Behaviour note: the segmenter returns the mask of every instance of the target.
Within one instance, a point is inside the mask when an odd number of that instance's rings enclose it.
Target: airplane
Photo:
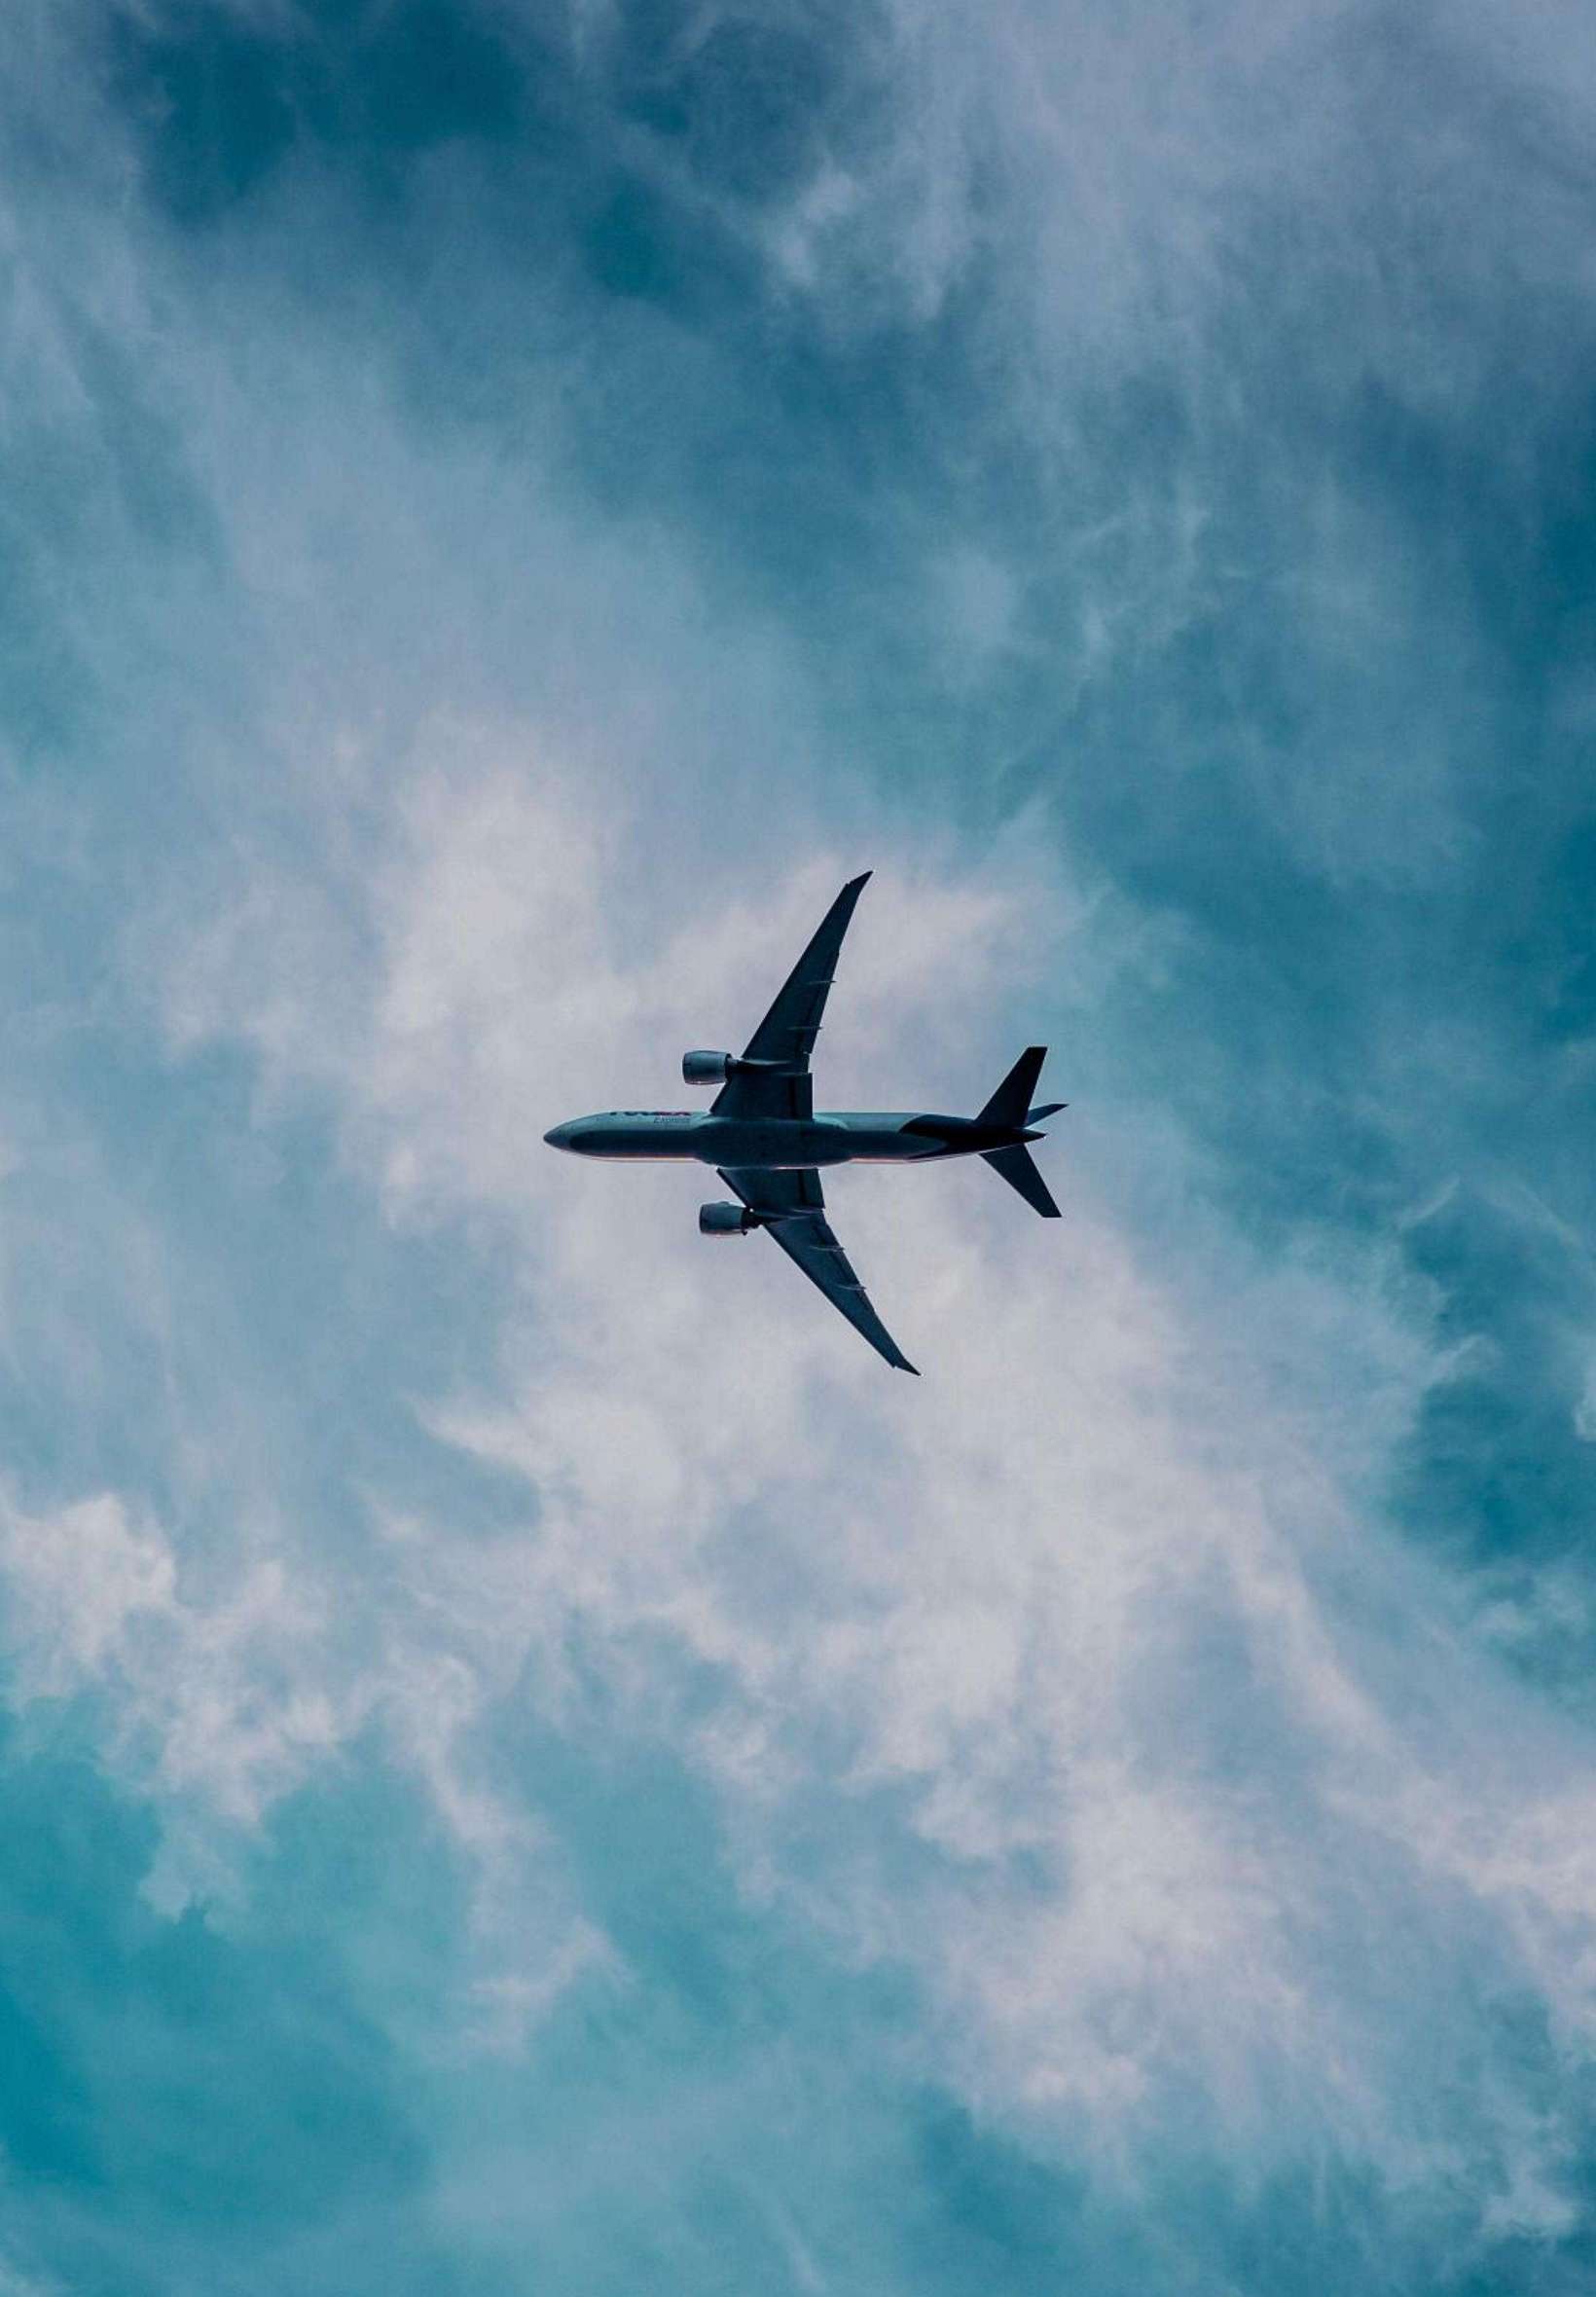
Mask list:
[[[1068,1104],[1031,1105],[1047,1048],[1029,1046],[973,1119],[931,1113],[815,1112],[810,1063],[847,928],[871,871],[844,886],[741,1056],[696,1049],[683,1055],[682,1076],[689,1085],[721,1087],[708,1111],[615,1111],[566,1121],[542,1136],[548,1145],[575,1154],[614,1160],[693,1160],[711,1165],[739,1202],[704,1204],[699,1215],[700,1233],[714,1238],[765,1230],[874,1348],[895,1368],[919,1375],[885,1329],[826,1218],[819,1169],[853,1162],[916,1164],[977,1153],[1043,1218],[1061,1217],[1027,1145],[1044,1136],[1034,1128]]]

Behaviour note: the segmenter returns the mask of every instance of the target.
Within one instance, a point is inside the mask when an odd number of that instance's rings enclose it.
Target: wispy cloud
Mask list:
[[[1482,2036],[1456,2009],[1460,1990],[1534,1988],[1581,2035],[1592,2009],[1565,1944],[1596,1912],[1578,1876],[1580,1748],[1445,1628],[1449,1599],[1349,1497],[1363,1461],[1281,1405],[1264,1367],[1204,1349],[1204,1294],[1157,1280],[1098,1192],[1071,1175],[1070,1230],[1048,1250],[960,1173],[910,1192],[837,1188],[838,1217],[900,1325],[924,1333],[935,1403],[877,1392],[778,1268],[710,1258],[691,1235],[680,1179],[582,1172],[526,1154],[554,1078],[572,1108],[624,1095],[732,984],[773,977],[837,872],[803,871],[767,919],[723,910],[711,931],[619,955],[612,882],[565,791],[482,764],[397,800],[390,857],[355,873],[375,892],[383,960],[345,1042],[327,1035],[325,998],[259,1042],[331,1093],[361,1167],[383,1174],[395,1217],[494,1218],[525,1260],[525,1304],[505,1325],[499,1397],[437,1399],[428,1424],[537,1490],[537,1528],[466,1601],[529,1662],[520,1692],[561,1713],[572,1653],[609,1671],[639,1711],[669,1712],[682,1664],[710,1665],[720,1688],[690,1742],[723,1793],[751,1890],[795,1898],[846,1954],[915,1966],[951,2022],[925,2067],[1069,2126],[1106,2156],[1166,2136],[1175,2099],[1196,2079],[1239,2144],[1267,2159],[1326,2143],[1371,2153],[1398,2185],[1444,2176],[1460,2146],[1501,2147],[1502,2177],[1552,2191],[1565,2137],[1545,2123],[1543,2160],[1511,2104],[1498,2118],[1435,2073]],[[840,1019],[874,1062],[988,1040],[1022,950],[1072,913],[1024,870],[966,885],[886,881],[851,946]],[[203,980],[252,983],[230,1026],[281,1010],[265,951],[251,941]],[[1380,1969],[1388,1924],[1417,1941],[1433,1982]],[[870,1816],[816,1839],[800,1815],[820,1796]],[[1376,1312],[1365,1308],[1374,1364],[1402,1362]],[[562,952],[574,992],[552,1006],[538,992]],[[1223,1311],[1245,1324],[1251,1295],[1240,1274]],[[1427,1367],[1409,1354],[1396,1395],[1414,1396]],[[1470,1846],[1489,1838],[1516,1845],[1501,1868]],[[1437,1739],[1437,1717],[1462,1711],[1473,1725]]]
[[[195,2057],[166,2020],[224,1964],[291,2102],[308,2077],[284,2003],[305,2001],[363,2136],[295,2258],[303,2285],[399,2287],[372,2192],[440,2286],[445,2263],[534,2255],[576,2285],[752,2285],[986,2288],[1069,2262],[1086,2287],[1232,2287],[1279,2257],[1282,2288],[1578,2272],[1589,2147],[1588,1572],[1588,934],[1581,392],[1592,329],[1579,154],[1590,82],[1573,20],[1486,8],[1449,24],[1325,7],[1122,21],[1095,9],[653,18],[481,8],[94,7],[10,18],[7,611],[3,1321],[5,1649],[25,1749],[0,1776],[106,1917],[81,1933],[137,2004],[139,2077]],[[580,1170],[538,1145],[556,1116],[633,1098],[671,1101],[682,1046],[739,1040],[842,875],[875,862],[825,1039],[825,1096],[974,1105],[1020,1043],[1045,1033],[1071,1110],[1047,1153],[1069,1219],[1045,1235],[978,1170],[837,1179],[837,1224],[927,1379],[893,1385],[767,1250],[701,1247],[682,1175]],[[118,2250],[95,2213],[30,2216],[18,2271],[170,2288],[228,2280],[127,2119],[100,2090],[5,2133],[19,2161],[94,2129],[154,2211]],[[28,1945],[38,2096],[105,2031]],[[231,2097],[227,2024],[170,2157]],[[267,2180],[253,2200],[283,2241],[298,2204]],[[323,1837],[355,1871],[345,1920]],[[98,1768],[54,1769],[58,1731]]]

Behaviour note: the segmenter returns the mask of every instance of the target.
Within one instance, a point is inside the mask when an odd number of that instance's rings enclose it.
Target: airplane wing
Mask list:
[[[741,1119],[808,1118],[813,1114],[813,1088],[808,1069],[844,935],[870,871],[844,886],[744,1050],[744,1060],[778,1065],[733,1074],[711,1104],[714,1114]]]
[[[916,1367],[902,1355],[876,1312],[824,1215],[824,1197],[815,1170],[719,1169],[719,1177],[749,1210],[768,1218],[768,1233],[890,1366],[918,1375]]]

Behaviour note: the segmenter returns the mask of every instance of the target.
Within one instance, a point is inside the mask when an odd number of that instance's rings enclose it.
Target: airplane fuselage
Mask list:
[[[549,1145],[582,1155],[612,1160],[686,1160],[713,1167],[778,1170],[810,1169],[855,1162],[901,1163],[977,1153],[1007,1142],[1034,1137],[1008,1127],[995,1128],[964,1119],[908,1112],[817,1112],[810,1118],[734,1119],[701,1112],[619,1111],[580,1117],[555,1128],[544,1137]]]
[[[829,1220],[821,1170],[853,1163],[899,1165],[977,1155],[1039,1216],[1056,1220],[1061,1214],[1028,1150],[1040,1121],[1066,1106],[1061,1102],[1033,1105],[1047,1048],[1029,1045],[972,1118],[900,1112],[816,1112],[810,1064],[848,925],[869,872],[844,885],[741,1055],[700,1046],[681,1055],[683,1082],[715,1090],[708,1110],[618,1110],[572,1118],[543,1135],[548,1145],[583,1157],[611,1162],[673,1161],[714,1168],[734,1201],[704,1203],[697,1216],[700,1234],[713,1238],[763,1232],[889,1365],[911,1374],[915,1371],[876,1311]]]

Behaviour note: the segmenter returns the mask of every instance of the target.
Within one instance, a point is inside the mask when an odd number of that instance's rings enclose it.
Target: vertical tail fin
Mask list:
[[[1011,1128],[1018,1132],[1025,1128],[1031,1104],[1046,1055],[1046,1046],[1031,1046],[1023,1053],[974,1120],[979,1124]]]
[[[1013,1187],[1043,1218],[1061,1218],[1061,1213],[1028,1149],[1023,1145],[983,1152],[983,1160]]]

